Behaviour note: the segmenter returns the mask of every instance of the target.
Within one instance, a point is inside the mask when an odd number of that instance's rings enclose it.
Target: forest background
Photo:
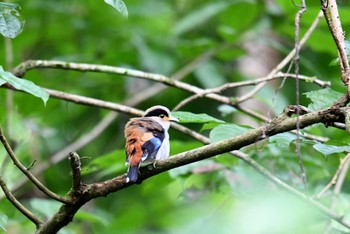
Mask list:
[[[207,233],[337,233],[350,231],[350,193],[348,169],[350,161],[349,137],[346,128],[348,98],[338,99],[347,95],[346,78],[346,58],[338,58],[339,42],[332,35],[332,25],[327,23],[321,8],[331,16],[329,4],[336,1],[232,0],[212,1],[207,0],[133,1],[42,1],[18,1],[17,5],[0,3],[0,52],[0,86],[0,112],[1,138],[5,148],[0,147],[1,181],[29,213],[24,215],[0,192],[0,233],[31,233],[55,226],[62,233]],[[161,104],[168,107],[181,121],[170,130],[172,157],[152,171],[145,170],[143,183],[137,185],[124,184],[122,175],[126,172],[123,129],[130,116],[141,115],[148,107]],[[349,45],[350,18],[348,0],[337,1],[341,22],[345,35],[344,45]],[[9,146],[26,171],[44,185],[44,190],[11,162]],[[84,184],[93,185],[101,193],[79,193]],[[54,223],[52,218],[65,208],[67,221]],[[14,89],[17,79],[12,75],[34,82],[37,86],[20,83]],[[81,167],[76,170],[73,158],[81,161]],[[221,142],[228,139],[232,141],[227,148]],[[300,104],[304,108],[298,109],[294,104]],[[235,147],[235,139],[241,144]],[[79,200],[85,194],[91,196]]]

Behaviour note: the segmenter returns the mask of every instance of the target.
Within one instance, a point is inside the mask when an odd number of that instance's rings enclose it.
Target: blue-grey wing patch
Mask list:
[[[143,144],[142,147],[143,150],[142,161],[146,160],[148,157],[152,158],[156,158],[155,157],[158,151],[161,146],[162,142],[164,138],[164,136],[162,139],[158,137],[153,137],[148,141]]]

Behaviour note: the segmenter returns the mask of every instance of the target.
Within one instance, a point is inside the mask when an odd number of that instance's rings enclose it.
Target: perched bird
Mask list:
[[[126,140],[125,151],[126,149],[126,163],[130,165],[127,172],[126,183],[131,182],[135,183],[138,179],[140,173],[138,168],[142,165],[147,165],[153,163],[157,160],[166,159],[169,155],[170,148],[168,131],[171,121],[178,121],[178,118],[171,117],[169,109],[163,106],[158,105],[147,109],[143,117],[137,118],[131,118],[130,121],[126,124],[124,133]]]

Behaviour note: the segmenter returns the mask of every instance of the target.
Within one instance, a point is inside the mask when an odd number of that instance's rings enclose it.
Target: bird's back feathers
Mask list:
[[[125,132],[126,144],[125,148],[126,150],[126,161],[130,166],[127,175],[127,181],[136,182],[138,178],[139,174],[139,167],[142,162],[154,162],[157,153],[160,148],[165,137],[165,130],[158,122],[153,119],[149,117],[144,117],[142,118],[132,118],[127,124],[125,128]]]

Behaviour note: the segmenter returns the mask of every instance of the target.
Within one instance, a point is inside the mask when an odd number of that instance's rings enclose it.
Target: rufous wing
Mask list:
[[[136,182],[138,178],[139,174],[139,169],[141,162],[149,158],[154,159],[161,145],[164,138],[164,130],[160,124],[153,120],[149,118],[132,118],[127,124],[125,128],[125,133],[126,143],[125,147],[126,151],[126,161],[129,165],[127,176],[127,182]]]

